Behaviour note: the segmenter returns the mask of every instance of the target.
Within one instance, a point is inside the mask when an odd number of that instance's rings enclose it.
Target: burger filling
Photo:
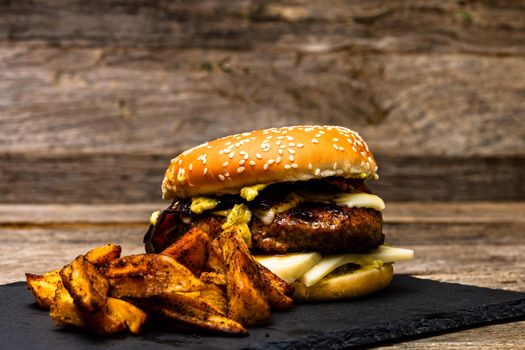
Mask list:
[[[199,197],[174,201],[171,206],[161,213],[155,212],[150,219],[152,224],[144,239],[148,252],[160,252],[193,227],[198,226],[212,237],[217,237],[222,231],[235,226],[249,246],[257,254],[285,254],[282,259],[292,256],[281,266],[287,266],[292,276],[286,276],[285,271],[276,272],[263,260],[259,261],[286,281],[292,278],[307,278],[302,282],[314,283],[340,267],[350,264],[362,266],[377,265],[377,260],[384,261],[380,258],[372,259],[362,256],[358,258],[348,258],[348,253],[359,254],[368,253],[382,245],[384,241],[381,212],[384,208],[384,202],[367,188],[362,179],[350,179],[338,177],[315,180],[252,186],[243,188],[238,195],[225,195],[214,197]],[[321,256],[336,257],[347,256],[334,262]],[[303,254],[297,252],[316,252]],[[321,268],[313,269],[320,264]]]

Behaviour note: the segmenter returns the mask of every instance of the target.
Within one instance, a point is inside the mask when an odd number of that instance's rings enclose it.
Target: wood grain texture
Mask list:
[[[488,57],[475,55],[426,53],[405,55],[384,55],[346,51],[312,54],[298,59],[297,50],[260,49],[236,52],[214,50],[136,49],[78,49],[42,48],[16,44],[0,47],[0,92],[2,99],[0,106],[0,153],[44,153],[50,155],[66,151],[137,154],[163,152],[173,156],[182,150],[213,138],[233,133],[268,127],[295,124],[337,124],[359,130],[375,154],[389,156],[525,156],[525,111],[520,103],[525,97],[525,59],[521,57]]]
[[[396,0],[385,3],[379,0],[363,2],[338,0],[301,2],[297,1],[255,1],[241,0],[225,2],[208,1],[156,1],[152,3],[138,0],[126,1],[70,1],[66,3],[52,0],[40,1],[19,0],[0,3],[0,38],[14,42],[26,42],[58,46],[80,46],[210,48],[248,50],[263,44],[285,46],[295,45],[302,46],[304,51],[334,50],[346,47],[386,52],[443,51],[479,52],[502,55],[524,53],[525,25],[521,15],[525,9],[521,1],[408,1]],[[310,37],[314,44],[304,43],[304,36]],[[321,45],[315,42],[319,37],[323,38]]]

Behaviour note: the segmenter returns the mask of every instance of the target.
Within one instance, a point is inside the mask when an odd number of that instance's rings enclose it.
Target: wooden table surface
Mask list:
[[[525,202],[492,203],[389,203],[384,216],[387,242],[416,250],[416,257],[413,261],[396,264],[396,272],[435,280],[520,291],[525,291],[525,228]],[[125,205],[0,205],[0,284],[23,280],[25,271],[39,273],[61,266],[92,247],[110,242],[122,244],[124,255],[143,252],[142,239],[150,212],[165,207],[165,203],[145,203]],[[510,349],[525,348],[525,321],[473,329],[416,340],[386,347],[391,349],[404,348],[429,348],[433,349],[468,348],[484,348]]]

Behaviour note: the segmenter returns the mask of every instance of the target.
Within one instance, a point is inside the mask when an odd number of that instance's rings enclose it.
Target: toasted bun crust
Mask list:
[[[377,178],[377,166],[374,158],[363,139],[355,132],[347,128],[336,126],[294,126],[253,131],[224,137],[199,145],[184,152],[172,160],[163,180],[162,189],[164,198],[183,198],[213,194],[237,194],[242,187],[258,184],[266,184],[278,182],[308,180],[332,176],[355,177],[370,177]]]
[[[308,288],[303,283],[298,281],[293,284],[295,288],[293,299],[299,301],[322,301],[340,299],[348,299],[366,295],[380,290],[388,286],[391,282],[393,275],[393,268],[392,264],[387,264],[379,268],[374,268],[332,278],[322,280],[316,284]]]

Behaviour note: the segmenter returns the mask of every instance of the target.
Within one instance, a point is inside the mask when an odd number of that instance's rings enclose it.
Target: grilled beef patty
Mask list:
[[[382,214],[374,209],[358,208],[353,208],[331,204],[305,202],[288,211],[278,214],[270,225],[266,225],[256,218],[252,219],[250,227],[255,248],[268,253],[281,253],[305,251],[317,251],[325,253],[348,252],[361,252],[375,248],[384,243],[384,236],[382,232]]]
[[[305,202],[285,212],[277,214],[271,225],[266,225],[253,215],[249,225],[252,234],[253,248],[266,253],[281,253],[307,251],[317,251],[325,253],[348,252],[361,252],[375,248],[383,243],[384,239],[382,232],[382,214],[376,210],[363,208],[351,208],[332,204]],[[185,214],[169,208],[164,214],[156,229],[151,228],[145,238],[148,252],[160,252],[176,240],[185,232],[195,226],[200,227],[212,237],[218,236],[222,231],[221,225],[225,222],[225,217],[209,214],[194,215],[189,223],[184,223],[183,218]]]

